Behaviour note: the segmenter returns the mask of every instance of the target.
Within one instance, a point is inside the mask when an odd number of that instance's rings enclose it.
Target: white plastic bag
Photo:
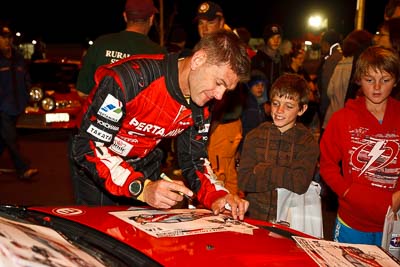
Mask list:
[[[301,195],[295,193],[283,188],[277,188],[277,222],[287,223],[290,228],[303,232],[318,238],[323,238],[323,226],[321,202],[320,191],[321,193],[321,186],[316,182],[312,181],[306,193]]]
[[[393,211],[389,205],[385,219],[383,231],[382,242],[381,246],[398,259],[400,259],[400,222],[399,218],[400,214],[398,211],[397,215],[397,219]]]

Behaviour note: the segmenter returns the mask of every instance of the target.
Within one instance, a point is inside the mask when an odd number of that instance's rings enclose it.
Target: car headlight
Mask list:
[[[56,102],[54,98],[48,96],[44,98],[43,98],[41,102],[41,105],[42,109],[46,111],[46,112],[54,110],[56,107]]]
[[[39,87],[32,87],[29,92],[29,97],[31,102],[37,103],[38,102],[43,98],[44,94],[43,90]]]

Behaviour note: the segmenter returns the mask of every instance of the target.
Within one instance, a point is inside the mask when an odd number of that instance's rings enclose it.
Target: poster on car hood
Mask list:
[[[208,233],[230,231],[253,235],[253,230],[259,228],[257,227],[239,220],[234,220],[231,215],[227,213],[225,214],[214,215],[210,210],[202,209],[172,209],[168,210],[144,209],[134,209],[134,210],[111,212],[109,213],[154,237],[175,237]]]

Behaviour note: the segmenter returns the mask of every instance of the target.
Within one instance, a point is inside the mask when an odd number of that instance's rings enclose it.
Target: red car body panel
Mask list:
[[[32,207],[28,209],[39,211],[50,215],[64,218],[88,226],[115,238],[145,254],[165,266],[264,266],[318,266],[315,262],[291,239],[282,236],[274,232],[261,228],[254,230],[253,235],[231,232],[222,232],[176,237],[168,237],[158,238],[151,236],[144,232],[108,213],[110,212],[125,211],[130,207],[119,206],[101,207],[73,206],[69,207]],[[279,230],[287,230],[297,235],[310,237],[304,234],[282,226],[256,220],[246,219],[246,222],[256,226],[266,226],[273,227]]]

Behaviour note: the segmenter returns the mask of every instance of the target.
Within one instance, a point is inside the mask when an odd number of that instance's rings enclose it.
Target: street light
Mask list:
[[[328,20],[324,15],[315,13],[308,18],[308,22],[307,25],[309,29],[309,30],[306,36],[305,44],[306,50],[309,50],[308,55],[309,59],[318,59],[320,56],[319,51],[315,49],[313,49],[313,43],[317,43],[319,42],[319,38],[320,32],[327,29],[328,27]]]
[[[312,29],[316,31],[318,31],[325,28],[328,28],[328,19],[319,14],[313,14],[315,15],[311,15],[308,20],[308,26]]]

